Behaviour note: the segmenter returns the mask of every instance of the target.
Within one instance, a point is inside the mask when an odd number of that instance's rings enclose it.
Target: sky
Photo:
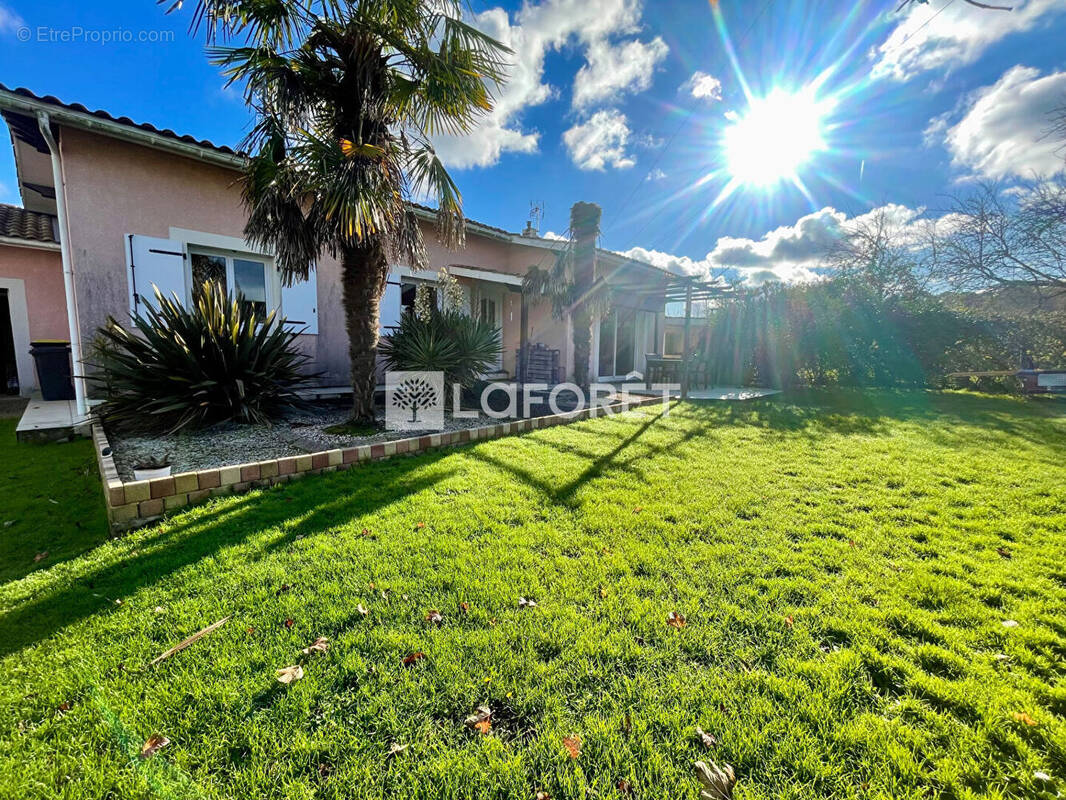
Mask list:
[[[902,224],[943,212],[950,195],[979,180],[1011,181],[1066,171],[1066,158],[1047,134],[1051,110],[1066,103],[1066,0],[1015,0],[1011,12],[981,10],[962,0],[916,0],[897,12],[901,0],[718,0],[529,0],[523,3],[470,0],[470,21],[513,48],[509,81],[496,92],[496,107],[471,135],[435,142],[462,191],[467,217],[517,232],[537,206],[542,234],[565,235],[570,205],[581,199],[603,207],[601,245],[681,272],[724,275],[752,282],[809,280],[816,272],[818,255],[844,223],[883,208]],[[0,0],[0,82],[232,146],[238,146],[251,118],[239,92],[229,88],[204,54],[202,38],[188,32],[189,10],[171,15],[152,1]],[[0,202],[19,203],[11,149],[0,147]]]

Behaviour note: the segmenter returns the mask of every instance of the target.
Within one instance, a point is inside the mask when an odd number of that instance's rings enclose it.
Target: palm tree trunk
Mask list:
[[[374,399],[376,380],[376,362],[379,336],[380,300],[385,288],[388,271],[387,259],[379,241],[371,239],[358,246],[342,248],[341,257],[343,299],[346,327],[349,339],[349,350],[353,403],[352,422],[360,424],[375,424]]]
[[[583,310],[579,309],[574,315],[572,320],[573,328],[572,338],[574,349],[574,381],[576,385],[585,389],[589,386],[589,367],[591,351],[591,330],[592,318]]]

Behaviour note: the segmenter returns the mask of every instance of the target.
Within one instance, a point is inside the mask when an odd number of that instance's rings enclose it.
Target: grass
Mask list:
[[[1055,797],[1066,780],[1066,425],[1062,404],[960,394],[880,393],[788,397],[743,404],[685,405],[662,417],[658,408],[357,468],[203,506],[0,586],[0,796],[27,798],[530,798],[698,798],[693,761],[710,758],[736,767],[738,798],[900,798]],[[148,661],[188,635],[229,614],[221,629],[151,669]],[[482,703],[493,709],[492,731],[482,736],[462,723]],[[172,740],[154,759],[138,760],[139,747],[154,733]],[[285,688],[274,681],[275,669],[301,663],[306,677]],[[308,657],[299,652],[319,636],[330,637],[329,653]],[[51,463],[55,449],[33,449],[18,459]],[[694,733],[697,725],[719,741],[708,751]],[[579,737],[580,755],[570,758],[563,737]],[[688,618],[680,630],[665,624],[671,610]],[[425,620],[431,608],[443,613],[439,628]]]
[[[0,419],[0,567],[0,581],[5,583],[78,556],[109,539],[101,486],[91,445],[88,440],[49,445],[17,445],[15,434],[17,419]]]

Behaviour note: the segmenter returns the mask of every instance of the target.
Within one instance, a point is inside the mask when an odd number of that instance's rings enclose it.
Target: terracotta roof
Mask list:
[[[125,116],[116,117],[103,110],[92,110],[79,103],[68,104],[51,95],[41,96],[25,88],[10,88],[0,82],[0,90],[75,112],[83,113],[116,123],[186,143],[195,145],[229,155],[242,155],[228,146],[217,145],[207,139],[197,139],[190,135],[182,135],[168,128],[160,129],[149,123],[138,123]]]
[[[0,203],[0,237],[26,240],[49,243],[57,243],[52,216],[42,213],[26,210],[20,207]]]

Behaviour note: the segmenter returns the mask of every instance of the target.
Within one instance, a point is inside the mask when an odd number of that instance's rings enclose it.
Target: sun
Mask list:
[[[823,133],[823,119],[828,110],[828,101],[818,101],[810,89],[790,93],[777,88],[763,98],[751,98],[747,112],[739,116],[733,116],[731,125],[725,130],[723,146],[728,170],[734,181],[752,186],[767,187],[781,181],[798,181],[798,170],[817,153],[826,149]]]

